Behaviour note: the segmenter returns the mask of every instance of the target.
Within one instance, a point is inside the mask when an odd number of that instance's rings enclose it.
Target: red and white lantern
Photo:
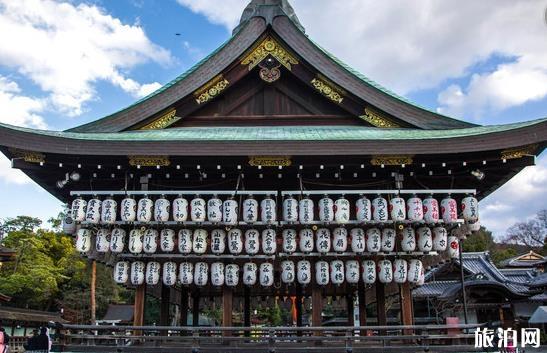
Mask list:
[[[333,232],[333,250],[338,253],[342,253],[347,251],[348,243],[348,232],[346,228],[344,228],[338,227],[340,228],[335,228]]]
[[[258,221],[258,201],[251,196],[248,197],[243,203],[243,221],[247,223],[254,223]]]
[[[175,231],[171,229],[163,229],[160,233],[160,247],[163,252],[173,252],[175,248]]]
[[[112,231],[110,245],[110,251],[113,253],[122,253],[124,249],[125,245],[124,242],[125,244],[126,231],[120,228],[114,228]]]
[[[209,222],[216,223],[220,223],[222,220],[222,209],[223,201],[216,197],[213,197],[207,201],[207,219]]]
[[[131,254],[141,254],[143,251],[143,240],[144,236],[141,230],[139,229],[132,229],[129,234],[129,239],[128,248]]]
[[[191,230],[187,229],[181,229],[178,233],[178,249],[179,253],[187,255],[191,253],[192,251],[192,237],[193,235]]]
[[[239,266],[236,264],[227,264],[225,268],[225,284],[229,287],[236,287],[239,283]]]
[[[355,228],[350,231],[351,241],[351,246],[352,252],[359,254],[363,254],[366,250],[366,246],[365,233],[363,229],[359,228]]]
[[[207,214],[206,209],[206,203],[204,199],[198,196],[190,201],[190,218],[192,222],[196,222],[200,223],[205,222]],[[218,213],[217,214],[217,219],[222,216],[221,215],[220,210],[217,209]]]
[[[265,255],[272,255],[276,253],[277,252],[277,248],[276,231],[273,229],[268,228],[268,229],[263,230],[262,235],[262,250]]]
[[[256,255],[259,251],[259,231],[254,229],[251,229],[246,231],[245,236],[245,250],[248,255]]]
[[[331,247],[331,233],[329,229],[327,228],[321,228],[317,230],[316,235],[316,248],[319,253],[327,253],[330,251]]]
[[[363,282],[366,284],[373,284],[376,282],[377,274],[376,265],[374,261],[372,260],[366,260],[362,262],[362,267],[363,271],[362,274]]]
[[[402,232],[401,246],[401,250],[405,252],[412,252],[416,250],[416,237],[415,232],[413,228],[409,226],[410,227],[405,227]]]
[[[140,261],[136,261],[131,264],[131,284],[134,285],[140,285],[144,284],[145,280],[145,265],[144,263]]]
[[[156,253],[157,249],[158,237],[159,235],[157,230],[151,229],[146,229],[144,235],[144,242],[143,249],[144,247],[144,252],[148,254],[152,254]]]
[[[184,262],[180,264],[179,269],[179,280],[183,286],[188,286],[193,284],[194,282],[194,267],[192,263],[186,262]]]
[[[449,196],[448,196],[441,201],[441,215],[444,222],[444,223],[449,224],[455,223],[458,219],[457,203],[454,199]]]
[[[396,222],[401,222],[405,220],[406,218],[406,208],[405,201],[403,198],[399,197],[395,197],[390,200],[390,204],[389,207],[391,219]]]
[[[386,199],[379,195],[372,201],[372,210],[373,218],[375,222],[384,222],[388,221],[389,212],[388,208],[388,204]]]
[[[137,221],[142,223],[146,223],[151,221],[152,219],[154,203],[152,200],[147,197],[144,198],[139,200],[137,208]]]
[[[256,284],[257,280],[257,276],[258,266],[254,263],[245,263],[243,270],[243,281],[244,285],[248,286],[252,286]]]
[[[292,196],[288,196],[283,202],[283,219],[285,222],[294,223],[298,221],[298,201]]]
[[[393,269],[391,261],[389,260],[383,259],[385,260],[380,260],[378,263],[378,278],[380,282],[385,284],[390,283],[393,281]]]
[[[331,198],[326,195],[319,201],[318,207],[319,209],[319,220],[324,223],[333,222],[335,218],[334,206],[334,202]]]
[[[433,238],[431,229],[428,227],[421,227],[417,229],[418,246],[418,250],[422,252],[429,252],[433,250]]]
[[[450,258],[452,258],[454,259],[459,257],[459,246],[460,246],[458,237],[454,236],[450,236],[449,238],[448,236],[448,250]]]
[[[262,263],[260,266],[260,285],[263,287],[270,287],[273,285],[274,281],[274,268],[273,264],[269,263]]]
[[[202,229],[196,229],[193,234],[192,249],[194,254],[205,254],[207,250],[207,242],[208,234],[206,230]]]
[[[407,261],[403,259],[396,259],[393,264],[394,264],[394,281],[399,284],[405,283],[407,281],[408,267]]]
[[[283,242],[282,243],[283,248],[283,252],[290,254],[294,253],[297,249],[296,234],[297,236],[296,230],[292,229],[284,229],[282,233]]]
[[[233,200],[234,199],[230,199],[223,202],[222,211],[223,222],[227,225],[229,225],[234,226],[238,224],[238,213],[239,215],[238,205],[237,201]]]
[[[304,286],[308,285],[311,281],[311,263],[306,260],[302,260],[297,263],[297,277],[298,283]]]
[[[208,275],[209,269],[208,264],[203,262],[199,262],[195,264],[194,269],[194,282],[196,286],[201,287],[206,286],[208,282],[209,273]]]
[[[224,230],[220,229],[216,229],[211,232],[211,251],[213,254],[220,255],[224,253],[225,252],[226,240],[226,233]]]
[[[107,253],[110,249],[110,242],[111,234],[110,230],[109,230],[105,228],[100,228],[97,232],[95,240],[95,247],[97,252],[100,253]]]
[[[178,196],[173,202],[172,210],[173,216],[173,221],[178,222],[186,222],[188,219],[188,207],[189,205],[187,200],[181,196]]]
[[[98,198],[93,198],[87,203],[87,207],[86,212],[85,221],[92,224],[96,224],[100,223],[101,215],[101,202]]]
[[[134,198],[130,197],[129,197],[122,200],[120,206],[120,218],[122,222],[133,222],[136,220],[137,212],[137,203]]]
[[[277,218],[276,207],[276,203],[274,199],[273,199],[269,196],[266,197],[266,198],[262,200],[260,204],[261,212],[261,221],[265,223],[270,224],[276,222]]]
[[[345,273],[344,262],[340,260],[335,260],[330,263],[330,277],[331,281],[334,285],[338,285],[338,286],[344,283],[345,279]]]
[[[363,196],[356,201],[356,218],[358,222],[370,222],[372,219],[372,210],[371,212],[372,205],[370,200],[364,196]]]
[[[347,224],[350,220],[350,202],[346,198],[342,197],[335,201],[334,209],[335,211],[335,219],[336,223],[341,224]]]
[[[281,278],[282,282],[286,284],[292,284],[295,280],[295,265],[293,261],[286,260],[281,263],[281,270],[282,268]]]
[[[91,249],[91,238],[92,234],[91,230],[87,229],[79,229],[77,233],[76,242],[76,250],[81,253],[88,253]]]
[[[113,276],[115,283],[120,284],[124,284],[128,282],[129,276],[130,265],[129,262],[124,261],[120,261],[115,264],[113,272]]]
[[[314,219],[314,202],[308,197],[306,197],[299,201],[299,219],[301,224],[309,224],[313,223]]]
[[[474,197],[470,196],[466,196],[462,201],[461,205],[463,218],[466,222],[470,223],[474,223],[478,221],[479,219],[479,207],[478,200]]]
[[[395,229],[391,228],[384,228],[382,231],[382,252],[392,252],[395,250],[396,238],[396,234],[397,236]]]
[[[324,261],[317,261],[315,265],[315,273],[316,283],[321,286],[325,286],[329,284],[330,279],[329,272],[329,266],[328,262]]]
[[[151,261],[153,262],[148,262],[146,266],[146,278],[145,280],[147,285],[156,285],[159,283],[161,266],[159,262]]]
[[[211,281],[212,285],[217,287],[225,285],[224,284],[225,277],[224,274],[224,264],[219,262],[216,262],[211,265]]]
[[[437,200],[430,195],[430,196],[423,200],[424,221],[429,224],[437,223],[439,220],[439,205]]]
[[[408,282],[412,283],[417,284],[419,283],[423,272],[423,265],[421,261],[416,259],[412,259],[414,260],[410,260],[408,267]]]
[[[154,212],[154,218],[156,222],[165,222],[169,221],[171,202],[163,196],[161,197],[155,201]]]
[[[301,229],[299,233],[299,247],[301,252],[305,253],[309,253],[313,252],[314,248],[314,240],[313,231],[310,229]]]
[[[77,222],[81,222],[85,221],[86,216],[86,212],[87,202],[83,199],[81,197],[77,197],[79,198],[74,199],[71,206],[73,220]]]
[[[366,231],[366,236],[367,248],[368,252],[373,253],[377,253],[381,251],[381,231],[377,228],[371,228]]]
[[[231,229],[228,233],[227,238],[228,236],[228,247],[230,254],[234,255],[238,255],[242,253],[243,249],[243,234],[241,230],[239,229]]]

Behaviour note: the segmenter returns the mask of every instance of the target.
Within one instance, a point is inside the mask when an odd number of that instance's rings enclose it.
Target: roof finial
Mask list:
[[[236,34],[252,17],[260,17],[264,18],[267,24],[272,24],[275,18],[281,16],[287,16],[302,32],[306,31],[300,22],[293,8],[290,4],[288,0],[252,0],[247,6],[243,12],[239,25],[234,29],[233,34]]]

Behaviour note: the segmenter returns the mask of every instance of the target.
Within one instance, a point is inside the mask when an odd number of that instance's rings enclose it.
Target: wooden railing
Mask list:
[[[59,325],[56,329],[56,346],[60,351],[71,352],[168,352],[172,353],[183,352],[193,353],[204,352],[277,352],[367,352],[475,352],[474,343],[474,334],[465,332],[484,325],[424,325],[390,326],[342,327],[219,327],[105,326]]]

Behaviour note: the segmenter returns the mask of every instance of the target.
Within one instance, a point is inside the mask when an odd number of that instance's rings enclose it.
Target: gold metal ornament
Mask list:
[[[229,81],[221,74],[220,74],[199,89],[193,94],[198,104],[202,104],[207,102],[215,98],[229,86]]]
[[[249,165],[259,167],[257,166],[266,167],[288,167],[292,165],[292,161],[290,156],[254,156],[249,158]]]
[[[377,156],[372,159],[371,162],[372,165],[377,166],[385,165],[390,166],[411,165],[413,162],[413,156],[406,156],[403,155],[399,156]]]
[[[364,116],[360,116],[360,118],[366,121],[372,125],[379,128],[398,128],[402,126],[394,122],[388,118],[382,113],[370,107],[366,107]]]
[[[159,166],[168,166],[171,164],[170,160],[168,156],[128,156],[130,166],[154,167]]]
[[[37,152],[18,149],[13,148],[15,149],[9,149],[10,153],[15,157],[13,158],[18,158],[22,159],[26,162],[31,163],[44,163],[45,161],[45,156],[43,153]]]
[[[518,159],[527,156],[535,156],[535,151],[536,153],[538,146],[539,148],[538,144],[534,144],[530,145],[508,149],[501,152],[501,158],[506,160],[513,159]]]
[[[296,65],[299,64],[298,60],[280,45],[276,40],[269,36],[261,42],[254,50],[241,61],[241,65],[247,65],[249,70],[250,71],[259,64],[267,57],[270,55],[275,58],[278,62],[290,71],[292,69],[292,65]]]
[[[140,128],[140,130],[158,130],[163,129],[173,124],[179,120],[181,118],[176,116],[176,111],[177,110],[173,109],[171,110],[154,121]]]
[[[342,89],[338,87],[334,84],[330,82],[322,76],[318,76],[311,81],[312,86],[319,92],[334,102],[340,104],[343,102],[344,98],[343,95],[346,93]]]

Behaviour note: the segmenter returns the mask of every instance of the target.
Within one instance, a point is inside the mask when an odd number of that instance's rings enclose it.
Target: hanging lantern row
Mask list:
[[[157,285],[162,277],[162,283],[168,286],[173,286],[179,283],[186,286],[193,285],[200,287],[210,284],[217,287],[225,286],[234,287],[240,283],[240,275],[244,285],[251,286],[258,284],[263,287],[270,287],[274,285],[275,277],[274,264],[265,262],[259,265],[251,262],[244,264],[241,271],[239,265],[216,262],[209,265],[204,262],[191,263],[185,262],[178,265],[174,262],[164,262],[162,271],[160,262],[150,262],[146,263],[139,261],[131,263],[123,261],[116,263],[113,274],[116,283],[121,284],[131,283],[133,285]],[[420,260],[412,260],[396,259],[392,261],[383,259],[379,261],[367,260],[360,263],[356,260],[343,261],[335,260],[330,262],[324,261],[315,262],[315,281],[319,286],[350,284],[357,284],[361,281],[366,284],[373,284],[377,282],[385,284],[394,282],[400,284],[408,282],[421,286],[424,282],[424,266]],[[304,286],[310,284],[312,279],[312,264],[305,259],[296,263],[292,261],[283,261],[280,266],[280,282],[289,285],[297,282]]]
[[[237,225],[240,215],[243,222],[254,223],[260,221],[266,223],[273,223],[277,221],[277,209],[275,200],[268,196],[260,202],[251,197],[243,201],[241,216],[239,210],[239,203],[232,198],[223,201],[215,197],[206,201],[198,196],[189,202],[183,197],[176,198],[172,202],[163,196],[154,201],[146,197],[137,201],[132,198],[125,198],[120,202],[119,220],[123,222],[167,222],[171,220],[177,222],[202,222],[223,223],[227,225]],[[386,222],[390,220],[396,222],[410,221],[434,224],[442,220],[449,225],[458,221],[458,209],[456,200],[448,196],[439,203],[433,196],[424,199],[414,196],[406,200],[398,196],[388,200],[380,195],[371,200],[363,196],[355,202],[355,219],[359,222]],[[282,210],[283,221],[290,223],[312,224],[317,221],[345,224],[352,220],[351,203],[344,196],[334,201],[326,195],[318,203],[316,212],[315,203],[311,198],[305,197],[299,201],[290,195],[283,201]],[[94,198],[88,201],[78,197],[72,204],[72,218],[77,222],[112,224],[118,220],[118,202],[112,198],[101,200]],[[479,220],[478,201],[475,197],[467,196],[461,201],[461,211],[463,219],[470,224]]]
[[[204,229],[182,229],[177,233],[171,229],[158,230],[154,229],[132,229],[127,240],[127,232],[121,228],[108,229],[104,228],[97,231],[86,229],[79,229],[76,239],[76,250],[82,253],[88,253],[93,247],[93,238],[95,250],[100,253],[123,253],[126,249],[133,254],[155,254],[160,250],[165,253],[196,254],[200,256],[209,252],[218,255],[228,253],[234,255],[245,253],[249,255],[257,255],[260,251],[265,255],[275,255],[278,251],[278,238],[276,230],[272,229],[259,230],[251,229],[244,232],[239,229],[232,229],[227,232],[221,228],[209,232]],[[349,231],[345,228],[336,228],[332,231],[327,228],[321,228],[314,232],[312,229],[303,229],[298,232],[294,229],[285,229],[282,233],[281,247],[283,253],[291,254],[298,251],[305,253],[319,252],[324,254],[329,252],[344,253],[350,251],[357,254],[392,252],[396,251],[409,252],[419,251],[424,252],[452,250],[451,240],[459,238],[453,236],[449,237],[445,227],[430,228],[426,226],[415,229],[408,226],[398,232],[392,228],[371,228],[367,229],[355,228]],[[400,246],[396,249],[397,241]]]

